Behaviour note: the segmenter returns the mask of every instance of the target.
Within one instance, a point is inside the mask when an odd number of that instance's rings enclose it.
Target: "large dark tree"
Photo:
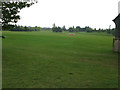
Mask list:
[[[2,26],[3,30],[7,30],[13,27],[14,26],[10,24],[13,23],[17,23],[18,21],[19,19],[20,21],[20,16],[17,14],[21,11],[20,10],[26,7],[29,7],[38,2],[36,1],[32,2],[2,2]]]

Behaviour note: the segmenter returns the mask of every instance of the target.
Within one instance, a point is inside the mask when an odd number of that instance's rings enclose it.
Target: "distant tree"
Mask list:
[[[73,30],[75,28],[73,25]]]
[[[82,31],[81,30],[80,26],[77,26],[75,31],[78,32]]]
[[[103,30],[102,28],[100,32],[105,32],[104,28]]]
[[[53,25],[52,30],[54,32],[62,32],[63,31],[61,27],[56,27],[54,23]]]
[[[65,24],[62,28],[63,31],[67,31],[66,30]]]
[[[115,29],[114,27],[111,31],[112,35],[115,36]]]
[[[73,32],[75,32],[76,29],[73,25],[72,30],[73,28]]]
[[[90,27],[85,30],[88,32],[92,32],[93,31],[92,28],[90,28]]]
[[[100,32],[100,28],[99,27],[98,32]]]
[[[88,32],[87,31],[89,30],[89,26],[85,26],[84,31]]]
[[[53,32],[56,32],[57,30],[57,28],[54,22],[52,29]]]
[[[74,32],[74,30],[71,26],[68,30],[70,32]]]
[[[57,28],[58,32],[62,32],[63,30],[62,31],[61,27],[59,27]]]
[[[95,27],[93,31],[96,32],[97,32],[97,29]]]
[[[52,27],[52,31],[54,32],[57,32],[57,27]]]
[[[54,22],[53,27],[56,27],[55,23]]]
[[[111,32],[111,30],[109,29],[107,29],[107,33],[110,34]]]

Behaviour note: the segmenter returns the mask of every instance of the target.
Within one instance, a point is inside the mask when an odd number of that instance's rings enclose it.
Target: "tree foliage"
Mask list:
[[[33,2],[2,2],[2,22],[3,30],[9,29],[11,25],[12,28],[14,26],[9,24],[13,23],[17,23],[18,21],[19,19],[20,21],[20,16],[17,14],[21,11],[20,10],[26,7],[29,7],[38,2],[37,1]]]
[[[54,23],[53,25],[52,30],[54,32],[62,32],[64,30],[60,27],[57,27]],[[64,28],[65,30],[65,27]]]

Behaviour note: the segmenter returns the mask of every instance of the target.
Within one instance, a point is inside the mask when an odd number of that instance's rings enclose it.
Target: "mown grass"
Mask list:
[[[3,32],[3,33],[6,37],[3,41],[3,88],[117,88],[118,86],[118,57],[117,53],[113,52],[112,49],[112,42],[113,36],[109,35],[105,33],[77,33],[76,32],[74,36],[69,36],[69,33],[66,32],[62,33],[55,33],[48,31],[42,31],[38,32]]]

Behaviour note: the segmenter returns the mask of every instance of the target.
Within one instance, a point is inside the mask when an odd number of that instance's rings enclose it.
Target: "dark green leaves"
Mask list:
[[[4,27],[8,25],[11,21],[13,23],[17,23],[17,21],[21,18],[19,17],[21,16],[17,15],[20,11],[22,9],[26,7],[29,7],[35,3],[32,2],[30,3],[26,2],[3,2],[2,5],[2,16],[3,16],[2,20],[2,24]],[[4,28],[3,29],[4,31]]]

